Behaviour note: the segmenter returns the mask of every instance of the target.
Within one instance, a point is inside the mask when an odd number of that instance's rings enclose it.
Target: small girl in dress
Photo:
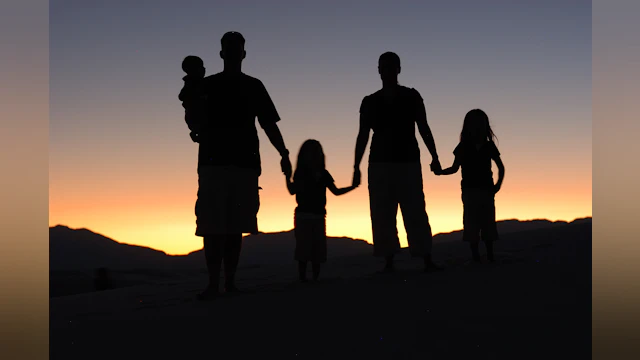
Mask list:
[[[449,168],[441,170],[435,169],[434,174],[439,175],[448,175],[455,174],[461,166],[462,176],[461,184],[463,208],[463,240],[469,242],[474,262],[480,262],[479,245],[480,240],[484,241],[487,251],[487,258],[490,262],[494,262],[494,243],[498,238],[495,209],[495,194],[500,190],[505,174],[505,168],[494,141],[496,137],[491,128],[487,114],[478,108],[468,112],[465,117],[459,143],[454,151],[455,159],[453,165]],[[494,184],[492,169],[492,160],[496,163],[499,171],[497,183]]]
[[[314,281],[318,280],[321,264],[326,262],[327,254],[326,225],[326,191],[327,187],[336,197],[345,194],[355,189],[359,184],[354,182],[351,186],[339,189],[334,185],[334,180],[325,167],[325,157],[322,147],[317,140],[308,140],[303,143],[299,152],[295,171],[293,175],[293,181],[287,176],[286,183],[290,194],[296,196],[297,205],[294,215],[294,232],[296,240],[295,259],[299,264],[299,277],[301,282],[307,282],[306,271],[308,262],[312,263]]]

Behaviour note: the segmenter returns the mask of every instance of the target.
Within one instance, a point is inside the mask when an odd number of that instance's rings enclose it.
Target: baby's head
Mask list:
[[[198,56],[190,55],[185,58],[182,63],[182,68],[185,73],[190,76],[200,77],[204,77],[205,73],[205,69],[203,64],[203,60]]]

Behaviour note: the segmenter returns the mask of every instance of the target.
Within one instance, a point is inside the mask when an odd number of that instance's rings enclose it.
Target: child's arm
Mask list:
[[[296,190],[294,184],[291,180],[289,176],[286,176],[286,183],[288,191],[289,191],[290,195],[294,195],[296,194]]]
[[[496,193],[500,190],[505,174],[505,167],[499,155],[493,157],[493,159],[498,167],[499,173],[498,181],[497,182],[494,189]]]
[[[341,188],[336,188],[335,183],[331,183],[328,185],[328,189],[332,192],[331,193],[337,196],[339,196],[347,193],[355,189],[358,186],[352,185],[347,187]]]
[[[451,175],[457,173],[460,167],[460,163],[458,157],[454,158],[454,162],[451,167],[439,171],[435,171],[433,172],[437,175]]]

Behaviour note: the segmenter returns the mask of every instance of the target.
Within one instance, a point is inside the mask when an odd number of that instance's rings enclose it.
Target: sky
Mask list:
[[[464,116],[470,109],[481,108],[489,115],[507,173],[502,189],[496,196],[497,219],[571,220],[592,215],[591,1],[548,0],[532,1],[324,1],[102,1],[55,0],[50,2],[50,105],[49,224],[91,229],[121,242],[151,247],[172,254],[183,254],[202,248],[201,238],[196,237],[194,207],[197,188],[197,145],[190,140],[182,106],[177,97],[182,85],[181,60],[188,55],[202,56],[209,75],[221,71],[220,38],[227,30],[240,31],[246,39],[247,56],[242,71],[263,81],[282,119],[279,125],[294,164],[300,145],[308,138],[318,139],[325,149],[327,167],[339,187],[351,184],[359,105],[364,97],[382,87],[376,66],[380,53],[393,50],[401,57],[400,84],[418,89],[424,99],[428,118],[443,167],[451,164]],[[295,198],[288,194],[279,164],[279,155],[259,129],[263,167],[259,228],[266,233],[292,229]],[[430,155],[420,139],[426,207],[434,234],[462,229],[460,174],[438,177],[429,172]],[[327,193],[327,235],[346,236],[371,241],[366,169],[368,150],[361,166],[363,177],[361,187],[339,198]],[[402,246],[407,242],[399,210],[398,228]]]

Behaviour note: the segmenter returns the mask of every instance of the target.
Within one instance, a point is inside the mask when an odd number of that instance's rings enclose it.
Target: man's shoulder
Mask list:
[[[363,104],[367,104],[371,102],[376,100],[382,96],[382,89],[380,89],[375,92],[365,96],[364,97],[362,101]]]
[[[406,96],[422,100],[422,96],[421,95],[417,89],[404,86],[401,85],[400,88],[403,94]]]

